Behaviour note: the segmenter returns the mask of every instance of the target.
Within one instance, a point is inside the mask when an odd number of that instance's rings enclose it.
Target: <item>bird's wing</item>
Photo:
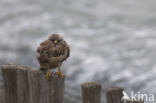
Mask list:
[[[66,57],[67,59],[70,55],[70,49],[68,45],[66,47],[67,53],[67,57]]]
[[[43,41],[37,49],[37,53],[40,55],[37,56],[37,60],[38,59],[40,63],[47,63],[48,61],[49,45],[50,47],[48,40],[44,41]]]
[[[49,47],[49,43],[48,40],[44,40],[46,41],[43,41],[37,49],[37,52],[41,54],[45,52]]]
[[[70,49],[67,43],[66,44],[66,40],[65,42],[64,40],[63,46],[62,50],[63,49],[61,54],[63,55],[64,53],[64,57],[62,61],[66,60],[70,55]]]

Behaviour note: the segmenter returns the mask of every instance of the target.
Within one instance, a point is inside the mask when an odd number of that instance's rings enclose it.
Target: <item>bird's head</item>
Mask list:
[[[63,41],[63,37],[58,34],[52,34],[49,38],[49,40],[53,43],[51,44],[58,45]]]

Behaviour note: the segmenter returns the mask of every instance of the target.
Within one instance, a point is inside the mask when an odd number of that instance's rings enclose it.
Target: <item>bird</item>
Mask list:
[[[47,72],[45,76],[47,80],[49,80],[51,75],[53,74],[50,71],[50,69],[55,69],[56,67],[58,68],[58,72],[55,73],[59,75],[63,78],[66,76],[61,72],[61,71],[60,67],[63,62],[70,56],[70,50],[69,46],[62,36],[58,34],[54,33],[55,34],[51,34],[48,39],[40,43],[39,47],[37,49],[37,59],[40,65],[40,69],[43,70],[47,70]]]

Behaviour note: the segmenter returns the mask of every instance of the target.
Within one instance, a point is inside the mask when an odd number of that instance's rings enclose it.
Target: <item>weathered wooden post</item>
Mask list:
[[[5,103],[28,103],[29,98],[28,97],[29,91],[28,87],[27,72],[27,68],[21,67],[17,65],[11,64],[7,64],[9,65],[3,65],[2,68],[3,78],[4,82],[5,94]]]
[[[119,87],[111,87],[113,88],[108,88],[106,91],[106,100],[107,102],[105,103],[122,103],[121,98],[122,100],[123,94],[123,89]]]
[[[52,74],[52,76],[50,80],[46,80],[45,75],[46,74],[42,71],[38,70],[30,70],[28,74],[29,82],[29,87],[30,93],[29,91],[30,97],[30,103],[64,103],[64,89],[65,85],[64,85],[65,83],[64,78],[59,77],[57,74]]]
[[[93,82],[91,83],[86,83],[82,84],[82,103],[101,103],[101,85]]]
[[[4,65],[2,68],[4,82],[5,94],[5,103],[64,103],[64,87],[65,79],[58,76],[59,75],[53,74],[50,79],[51,80],[46,80],[45,76],[45,72],[38,70],[31,70],[27,68],[12,64],[8,64],[10,65]]]

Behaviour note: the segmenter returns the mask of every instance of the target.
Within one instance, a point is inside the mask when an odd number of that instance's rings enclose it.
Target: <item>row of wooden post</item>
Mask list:
[[[46,80],[45,77],[45,72],[38,70],[33,70],[26,67],[23,67],[13,64],[2,65],[2,70],[4,83],[5,91],[5,103],[64,103],[64,97],[65,83],[65,79],[58,76],[59,75],[54,74],[53,73],[50,80]],[[92,82],[94,83],[84,83],[82,86],[82,103],[101,103],[101,88],[102,88],[100,84],[96,83]],[[120,100],[123,96],[123,89],[118,87],[114,87],[106,90],[106,102],[109,103],[124,103]],[[127,101],[127,103],[144,103],[141,101]]]

